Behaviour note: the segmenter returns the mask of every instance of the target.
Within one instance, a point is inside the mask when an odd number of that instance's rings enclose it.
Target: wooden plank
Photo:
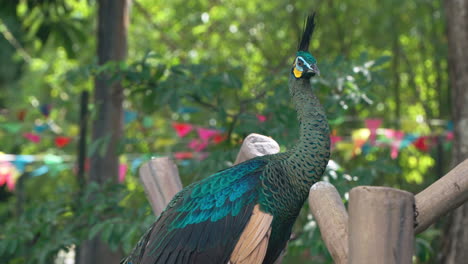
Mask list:
[[[350,193],[349,208],[349,264],[412,264],[414,237],[414,195],[408,192],[396,189],[384,187],[377,187],[362,186],[351,189]]]
[[[247,136],[244,140],[236,159],[235,164],[237,164],[255,157],[270,154],[274,154],[279,152],[280,148],[277,142],[271,138],[263,135],[252,133]]]
[[[155,215],[158,216],[163,211],[174,195],[182,189],[182,184],[179,175],[177,167],[172,160],[167,157],[158,157],[160,158],[155,158],[144,164],[140,167],[139,174],[149,201]]]
[[[444,215],[463,204],[468,200],[468,160],[465,160],[440,179],[415,196],[416,201],[417,219],[416,217],[417,225],[414,232],[417,234],[422,232],[425,230],[439,218]]]
[[[335,264],[343,264],[348,263],[348,215],[340,195],[334,186],[330,183],[321,181],[316,183],[311,187],[308,199],[311,213],[312,213],[318,225],[323,239],[333,259]]]

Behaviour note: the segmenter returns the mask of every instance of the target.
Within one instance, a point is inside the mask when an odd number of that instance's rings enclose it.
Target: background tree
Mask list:
[[[96,76],[95,81],[94,98],[94,102],[96,109],[96,114],[93,120],[93,129],[92,139],[94,143],[98,145],[101,151],[97,151],[92,154],[90,162],[89,180],[102,184],[107,181],[117,181],[118,169],[118,154],[123,131],[123,101],[124,97],[122,84],[113,78],[108,74],[104,73]],[[98,0],[97,45],[97,49],[98,65],[104,65],[107,63],[113,63],[117,65],[124,62],[127,56],[127,31],[129,23],[128,12],[129,4],[129,0]],[[118,263],[123,256],[120,252],[113,252],[98,236],[83,244],[78,259],[78,263],[89,264],[96,263]]]
[[[468,57],[468,1],[464,0],[454,0],[452,1],[445,1],[446,17],[447,15],[449,71],[452,96],[452,113],[454,125],[455,140],[452,152],[452,162],[453,166],[463,161],[468,158]],[[468,231],[466,227],[468,224],[468,203],[455,210],[447,226],[448,231],[444,237],[444,247],[442,257],[443,263],[452,264],[465,262],[468,257],[468,253],[465,248],[468,248]]]

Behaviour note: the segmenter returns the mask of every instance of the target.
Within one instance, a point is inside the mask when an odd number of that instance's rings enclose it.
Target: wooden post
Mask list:
[[[350,191],[349,210],[349,264],[408,264],[412,263],[414,236],[414,197],[411,193],[393,188],[361,186],[354,188]]]
[[[348,215],[340,195],[334,186],[327,182],[318,182],[311,187],[309,195],[309,202],[310,210],[318,224],[323,239],[333,259],[335,264],[343,264],[348,263]]]
[[[419,193],[415,197],[416,201],[417,219],[417,225],[415,231],[416,234],[420,233],[433,223],[440,217],[446,214],[459,206],[468,200],[468,160],[465,160],[447,174]]]
[[[277,142],[271,138],[263,135],[252,133],[245,138],[240,150],[236,159],[235,164],[237,164],[255,157],[270,154],[274,154],[279,152],[280,150],[279,146]]]
[[[157,216],[163,211],[174,195],[182,189],[182,186],[177,167],[172,160],[167,157],[162,157],[158,158],[155,158],[144,164],[140,167],[139,174],[149,201],[152,207],[154,214]]]

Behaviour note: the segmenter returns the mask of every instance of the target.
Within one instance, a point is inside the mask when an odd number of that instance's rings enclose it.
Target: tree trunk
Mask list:
[[[94,101],[96,109],[96,115],[93,121],[92,136],[93,142],[100,141],[98,149],[91,155],[90,170],[90,180],[101,184],[108,180],[116,181],[118,176],[118,148],[123,129],[123,89],[120,83],[111,80],[111,76],[104,74],[96,77],[94,95]],[[98,0],[98,14],[97,51],[99,66],[111,61],[119,62],[125,60],[127,52],[128,0]],[[118,263],[122,257],[121,252],[112,252],[107,245],[97,237],[81,245],[78,264]]]
[[[454,123],[454,131],[455,137],[453,145],[453,164],[457,164],[468,158],[468,57],[468,0],[445,0],[445,5],[447,21],[449,68],[449,72],[452,95],[452,115]],[[448,228],[447,236],[444,240],[442,263],[452,264],[465,263],[468,258],[468,228],[468,204],[465,204],[453,212]]]

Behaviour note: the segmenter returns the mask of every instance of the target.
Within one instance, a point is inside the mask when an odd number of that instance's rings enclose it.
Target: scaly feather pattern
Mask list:
[[[258,190],[262,168],[268,163],[267,159],[257,158],[240,164],[236,166],[219,172],[197,183],[190,185],[176,195],[165,210],[137,246],[132,254],[124,263],[134,264],[139,263],[146,264],[163,263],[167,264],[176,263],[227,263],[231,252],[249,219],[258,198]]]

